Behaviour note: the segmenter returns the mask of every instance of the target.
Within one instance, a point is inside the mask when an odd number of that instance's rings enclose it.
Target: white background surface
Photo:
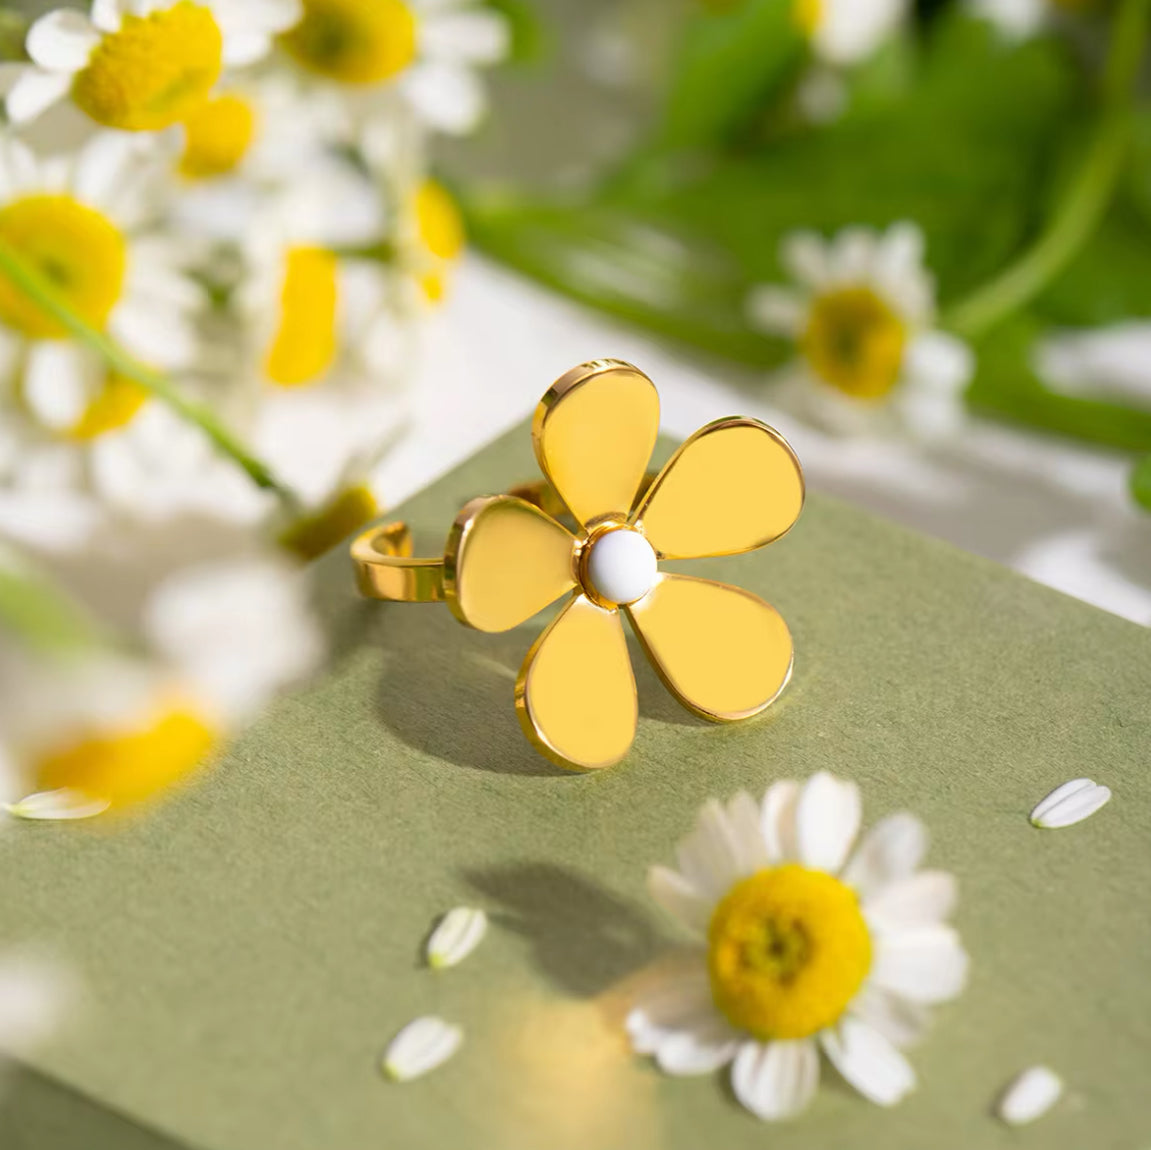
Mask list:
[[[752,373],[716,362],[704,363],[556,296],[474,255],[462,266],[447,306],[434,318],[412,395],[413,413],[409,431],[376,471],[377,489],[390,506],[402,501],[529,414],[551,382],[574,364],[612,356],[633,362],[653,378],[661,393],[664,430],[682,438],[702,424],[729,415],[754,415],[778,427],[794,445],[804,466],[810,490],[828,492],[884,516],[1010,566],[1038,580],[1142,624],[1151,624],[1151,517],[1136,510],[1125,490],[1130,459],[988,422],[973,421],[965,435],[953,444],[925,449],[902,443],[832,439],[771,406],[769,388]]]

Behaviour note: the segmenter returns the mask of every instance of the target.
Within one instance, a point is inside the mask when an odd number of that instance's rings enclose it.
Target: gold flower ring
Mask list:
[[[791,675],[794,644],[780,613],[750,592],[716,582],[658,570],[657,562],[738,554],[760,548],[784,535],[798,519],[805,495],[801,466],[781,434],[753,418],[727,418],[706,425],[684,442],[657,475],[647,471],[659,428],[659,397],[649,377],[622,361],[600,360],[574,368],[557,381],[538,404],[533,421],[533,449],[546,481],[467,502],[452,526],[442,558],[412,558],[411,533],[403,522],[370,529],[351,545],[361,591],[368,597],[397,602],[446,602],[460,622],[487,633],[511,630],[566,594],[567,601],[528,651],[515,687],[516,712],[527,737],[542,754],[567,769],[594,770],[619,762],[632,746],[638,722],[637,692],[622,621],[625,614],[662,682],[687,709],[707,720],[732,723],[760,713],[778,697]]]

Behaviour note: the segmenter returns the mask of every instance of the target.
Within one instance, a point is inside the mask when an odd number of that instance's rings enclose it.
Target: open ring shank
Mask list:
[[[431,603],[444,601],[444,558],[414,558],[411,530],[405,522],[397,521],[368,529],[353,541],[350,550],[356,569],[359,591],[366,597],[392,602]],[[552,487],[543,480],[512,488],[509,493],[537,506],[557,519],[567,511]]]

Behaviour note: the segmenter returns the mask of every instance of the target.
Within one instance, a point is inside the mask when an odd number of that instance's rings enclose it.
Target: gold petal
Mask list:
[[[668,462],[645,495],[635,519],[662,558],[693,558],[741,553],[759,548],[786,533],[798,518],[804,501],[804,484],[801,466],[787,441],[776,430],[754,419],[732,418],[711,423],[691,436]]]
[[[562,767],[579,770],[595,770],[613,765],[626,755],[634,739],[638,713],[636,687],[621,619],[617,612],[603,610],[581,595],[574,597],[531,648],[521,670],[516,689],[517,713],[526,735],[541,753]]]
[[[567,530],[539,509],[521,499],[507,495],[474,499],[462,509],[451,531],[445,553],[444,594],[454,614],[465,623],[484,632],[504,632],[524,622],[576,585],[573,564],[575,539]]]
[[[621,361],[603,360],[580,365],[561,377],[540,401],[533,420],[533,440],[538,464],[579,523],[584,525],[610,514],[625,516],[630,512],[647,468],[659,429],[659,400],[653,382],[637,369]]]
[[[755,715],[774,701],[789,681],[793,660],[793,645],[786,623],[775,609],[750,592],[720,583],[685,576],[665,574],[647,596],[625,609],[649,658],[666,686],[684,706],[703,718],[715,721],[735,721]]]

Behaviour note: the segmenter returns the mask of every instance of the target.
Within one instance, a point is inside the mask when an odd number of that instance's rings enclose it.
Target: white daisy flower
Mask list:
[[[126,131],[160,131],[182,121],[204,101],[225,69],[252,64],[268,53],[275,35],[292,26],[300,16],[300,0],[93,0],[88,14],[67,8],[54,9],[37,20],[27,33],[26,48],[32,63],[5,65],[2,77],[9,119],[18,124],[29,122],[65,98],[99,125]]]
[[[401,278],[381,260],[341,254],[382,244],[387,236],[386,216],[377,187],[343,163],[318,164],[266,209],[247,246],[249,274],[239,294],[239,305],[255,389],[247,425],[254,450],[309,504],[324,500],[346,479],[350,464],[374,453],[403,417],[403,405],[395,387],[412,354],[413,325],[404,322]]]
[[[909,9],[908,0],[794,0],[796,19],[809,40],[813,51],[820,60],[833,66],[846,66],[860,62],[870,56],[897,30],[907,17]]]
[[[965,982],[968,961],[955,931],[945,923],[955,904],[957,886],[949,873],[919,870],[928,845],[922,823],[907,813],[882,819],[856,846],[861,811],[858,787],[820,771],[804,785],[788,780],[773,784],[759,805],[746,793],[704,806],[696,828],[677,848],[678,870],[655,866],[649,875],[649,890],[656,901],[701,939],[701,946],[674,969],[666,968],[652,977],[626,1020],[635,1051],[652,1056],[666,1074],[707,1074],[729,1063],[735,1096],[751,1112],[768,1121],[793,1117],[809,1103],[818,1085],[820,1050],[861,1094],[882,1106],[894,1105],[915,1087],[915,1073],[901,1051],[925,1031],[929,1006],[957,997]]]
[[[305,72],[340,85],[356,119],[363,120],[381,112],[380,98],[398,97],[430,128],[460,134],[474,129],[486,109],[486,97],[478,70],[505,59],[511,42],[505,18],[475,0],[303,0],[304,18],[280,40],[284,48]]]
[[[812,417],[843,433],[864,432],[898,424],[925,438],[953,432],[963,418],[961,395],[974,369],[972,356],[964,342],[935,328],[935,284],[924,263],[924,237],[917,226],[902,222],[881,233],[860,227],[848,228],[829,241],[809,232],[792,233],[783,242],[780,260],[796,281],[796,288],[756,287],[748,301],[749,319],[765,332],[793,339],[800,357],[786,377],[798,402]]]
[[[257,558],[215,561],[171,574],[146,599],[139,626],[142,656],[130,656],[99,649],[64,663],[48,662],[23,652],[6,650],[0,662],[0,726],[21,784],[21,797],[7,806],[11,814],[31,819],[72,819],[142,802],[184,779],[268,702],[275,690],[307,673],[319,657],[322,642],[307,605],[307,592],[299,572],[279,560]]]
[[[992,23],[1006,40],[1019,41],[1031,38],[1044,30],[1059,9],[1072,10],[1083,6],[1082,0],[967,0],[967,7],[974,14]]]

